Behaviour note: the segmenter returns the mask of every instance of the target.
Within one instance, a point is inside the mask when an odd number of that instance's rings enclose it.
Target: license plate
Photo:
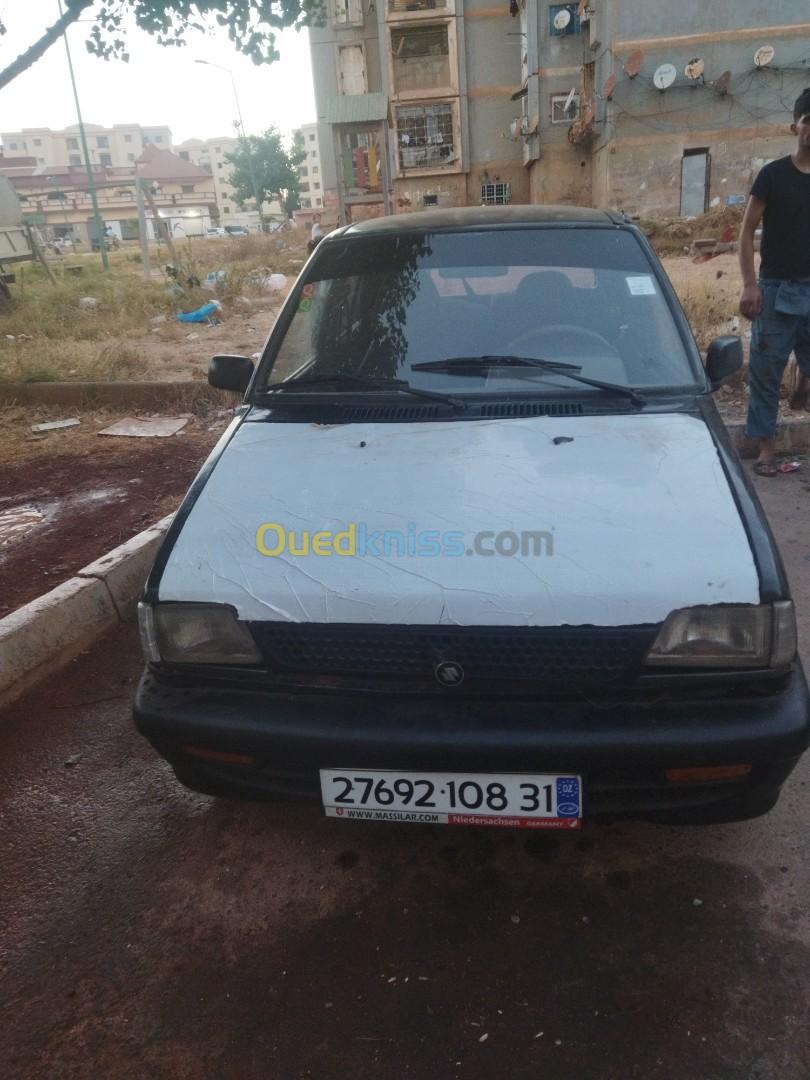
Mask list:
[[[491,774],[415,773],[389,770],[321,769],[320,774],[322,799],[326,816],[350,819],[441,824],[495,826],[522,828],[575,829],[580,827],[582,810],[581,778],[575,775],[541,774]]]

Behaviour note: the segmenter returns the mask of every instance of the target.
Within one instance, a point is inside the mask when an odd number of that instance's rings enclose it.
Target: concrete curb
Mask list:
[[[39,681],[65,665],[94,643],[99,637],[125,619],[137,602],[159,545],[172,519],[170,515],[82,569],[72,578],[0,620],[0,708],[14,701]]]
[[[793,417],[780,417],[777,432],[777,452],[786,454],[806,452],[810,447],[810,415]],[[742,457],[750,457],[752,448],[756,446],[745,435],[745,421],[724,421],[734,446]],[[757,455],[755,448],[753,457]]]

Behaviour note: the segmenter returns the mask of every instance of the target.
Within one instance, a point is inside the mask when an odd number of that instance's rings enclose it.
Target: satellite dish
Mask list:
[[[689,61],[685,67],[684,72],[685,77],[691,80],[695,81],[703,77],[705,69],[705,61],[701,58],[694,58]]]
[[[611,74],[604,83],[602,90],[602,97],[607,100],[610,100],[615,89],[617,79],[615,74]]]
[[[724,96],[728,93],[730,83],[732,77],[731,72],[727,70],[722,73],[713,83],[714,88],[716,89],[718,93]]]
[[[553,24],[556,30],[561,31],[568,27],[572,18],[570,10],[563,8],[554,15]]]
[[[775,55],[775,51],[773,47],[769,45],[764,45],[756,50],[754,57],[754,62],[757,68],[762,68],[768,66],[773,60]]]
[[[661,91],[668,89],[675,81],[677,77],[677,70],[673,64],[666,63],[659,66],[656,70],[653,76],[654,85]]]
[[[629,78],[635,78],[639,73],[644,62],[644,52],[640,48],[631,52],[624,69]]]

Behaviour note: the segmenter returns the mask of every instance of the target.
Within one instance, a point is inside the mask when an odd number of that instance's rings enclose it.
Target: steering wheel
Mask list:
[[[551,324],[535,328],[510,341],[506,347],[506,351],[510,353],[517,353],[529,342],[537,340],[547,341],[555,335],[561,339],[577,337],[584,343],[598,346],[599,353],[605,350],[611,355],[617,355],[614,347],[608,340],[598,333],[586,328],[572,324]],[[577,353],[569,350],[562,350],[562,356],[571,356]],[[551,345],[547,344],[543,347],[547,351],[555,351]],[[585,355],[593,355],[593,349],[588,354],[587,350]]]

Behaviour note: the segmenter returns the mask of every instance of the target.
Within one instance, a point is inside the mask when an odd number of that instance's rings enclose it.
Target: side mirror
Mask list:
[[[253,374],[254,368],[253,361],[246,357],[237,355],[216,355],[210,362],[208,372],[208,381],[211,386],[220,389],[244,393]]]
[[[716,338],[711,342],[707,354],[705,367],[706,373],[710,381],[712,391],[716,390],[728,377],[741,369],[743,361],[743,352],[741,339],[733,334]]]

